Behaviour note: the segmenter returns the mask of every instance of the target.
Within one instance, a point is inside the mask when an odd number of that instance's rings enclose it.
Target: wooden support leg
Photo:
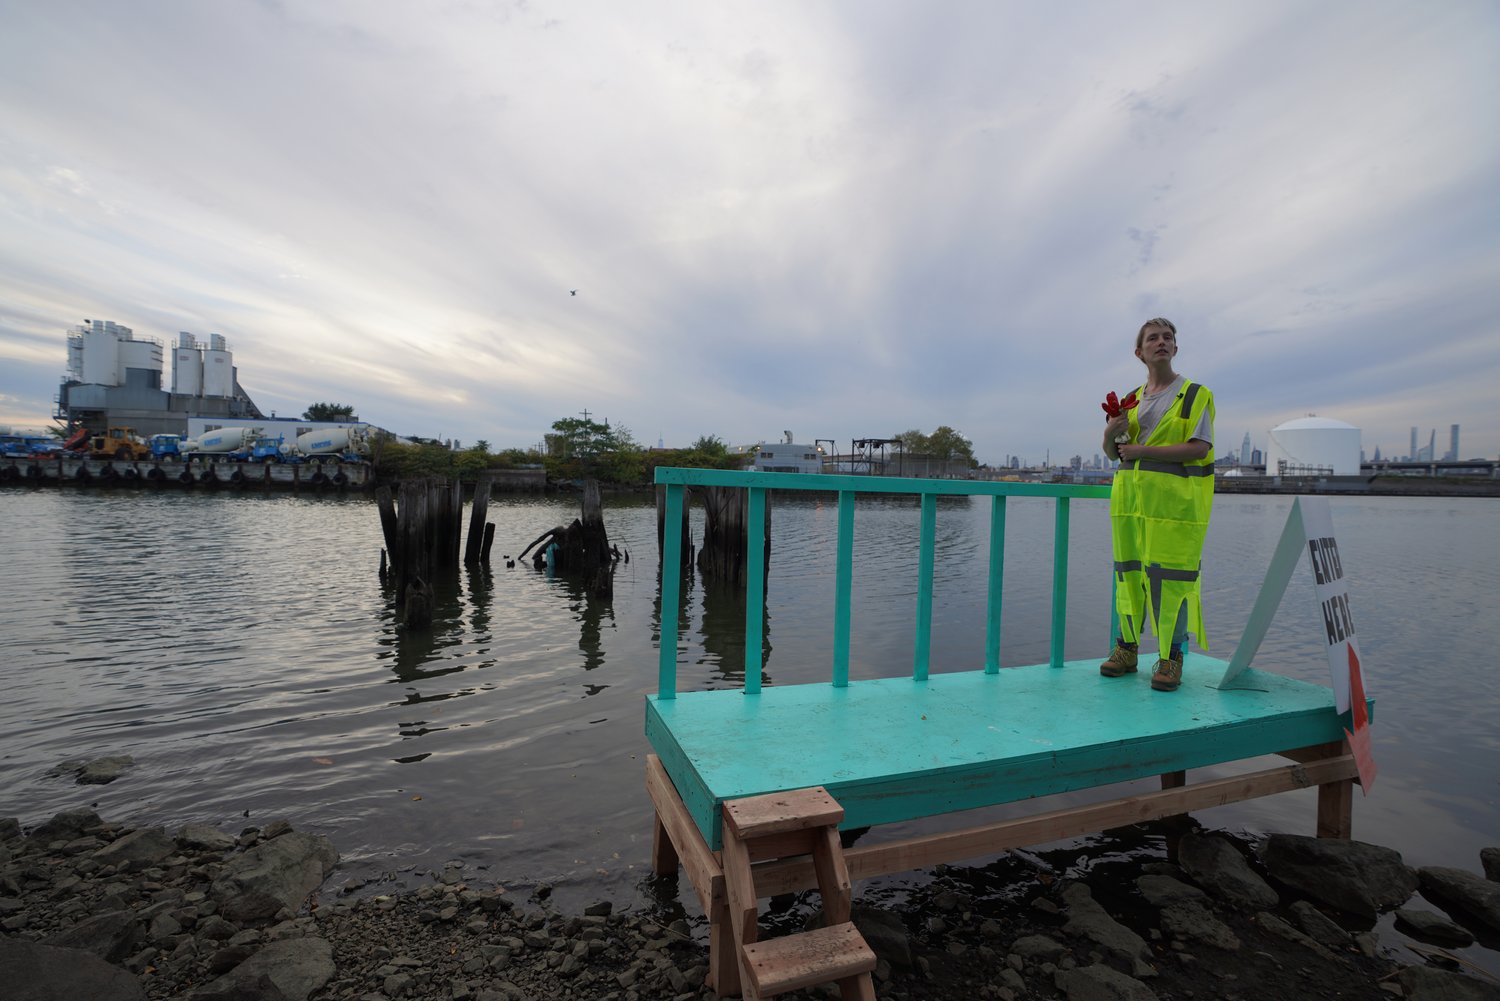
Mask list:
[[[709,963],[707,977],[709,986],[720,996],[741,994],[739,967],[739,948],[734,935],[727,902],[720,902],[710,915],[710,930]]]
[[[651,859],[653,872],[659,876],[675,875],[681,862],[679,856],[659,813],[654,812],[652,854]]]
[[[1320,785],[1318,789],[1317,828],[1317,838],[1352,839],[1352,811],[1354,780],[1348,779]],[[1335,745],[1329,745],[1328,750],[1347,755],[1352,752],[1348,741]]]

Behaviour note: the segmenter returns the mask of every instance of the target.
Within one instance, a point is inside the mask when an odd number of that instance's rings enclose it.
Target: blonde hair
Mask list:
[[[1158,317],[1148,320],[1143,324],[1138,332],[1136,344],[1136,349],[1139,350],[1142,345],[1145,332],[1149,327],[1156,326],[1161,326],[1170,330],[1175,341],[1177,333],[1175,325],[1170,320],[1163,317]]]

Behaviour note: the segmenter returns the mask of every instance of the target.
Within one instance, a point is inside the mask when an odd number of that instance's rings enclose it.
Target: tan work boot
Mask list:
[[[1152,677],[1151,684],[1152,688],[1159,691],[1176,691],[1180,685],[1182,677],[1183,663],[1182,654],[1180,653],[1174,658],[1167,658],[1159,659]]]
[[[1118,641],[1109,657],[1100,665],[1100,674],[1106,677],[1119,677],[1129,673],[1136,673],[1138,669],[1138,654],[1135,644],[1126,645]]]

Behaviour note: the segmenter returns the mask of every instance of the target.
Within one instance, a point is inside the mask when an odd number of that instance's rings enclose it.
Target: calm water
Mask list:
[[[412,638],[396,627],[376,574],[381,544],[377,512],[368,500],[25,489],[0,490],[5,570],[0,576],[0,814],[34,824],[59,810],[92,804],[108,820],[173,825],[200,819],[231,829],[280,817],[333,838],[353,875],[459,859],[521,884],[540,880],[628,900],[648,868],[650,813],[643,786],[642,696],[654,690],[657,586],[654,511],[650,504],[616,504],[605,511],[611,540],[634,555],[617,573],[613,603],[593,606],[568,584],[523,566],[464,576],[444,597],[432,636]],[[1477,871],[1479,848],[1500,843],[1496,671],[1500,501],[1481,499],[1332,500],[1376,716],[1378,783],[1355,803],[1355,836],[1399,848],[1411,865],[1448,864]],[[768,678],[776,684],[826,677],[836,510],[830,501],[776,501],[768,609]],[[914,502],[862,503],[857,517],[853,676],[897,675],[911,670],[918,510]],[[1206,551],[1206,613],[1215,654],[1228,659],[1288,512],[1290,498],[1219,498]],[[981,666],[988,502],[939,505],[933,670]],[[1009,505],[1002,664],[1038,663],[1047,659],[1052,504],[1025,500]],[[679,653],[681,689],[736,686],[743,677],[741,597],[689,590]],[[1074,503],[1068,658],[1101,655],[1108,645],[1107,519],[1103,503]],[[1327,684],[1318,619],[1305,565],[1289,589],[1256,665]],[[1305,791],[1203,813],[1203,822],[1230,830],[1312,832],[1313,794]],[[505,500],[491,506],[496,555],[516,553],[544,530],[576,517],[576,501]],[[81,787],[47,772],[66,758],[132,753],[137,766],[108,787]]]

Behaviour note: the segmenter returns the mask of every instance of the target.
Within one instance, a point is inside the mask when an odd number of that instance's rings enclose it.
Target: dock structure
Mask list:
[[[0,457],[0,484],[167,488],[297,490],[364,490],[374,479],[370,463],[251,463],[197,458],[187,462],[158,459],[137,459],[91,458],[55,453],[44,457]]]
[[[846,997],[864,995],[855,970],[859,942],[755,949],[754,899],[776,894],[836,884],[839,871],[852,880],[908,871],[1302,788],[1318,788],[1317,835],[1349,838],[1356,766],[1331,689],[1251,668],[1229,688],[1216,687],[1228,664],[1206,656],[1190,654],[1184,686],[1172,694],[1152,691],[1149,670],[1120,678],[1101,677],[1097,659],[1065,662],[1070,505],[1108,500],[1110,486],[904,479],[661,468],[655,475],[666,492],[663,567],[677,566],[684,490],[690,486],[734,487],[747,491],[746,675],[743,689],[677,692],[679,574],[662,574],[658,692],[645,698],[645,731],[655,753],[648,755],[646,785],[655,809],[653,867],[660,874],[686,870],[711,924],[710,979],[718,994],[768,995],[757,985],[787,982],[762,966],[782,954],[793,967],[821,948],[843,958],[793,977],[800,984],[837,981]],[[831,490],[838,492],[838,535],[827,682],[762,687],[763,510],[768,490]],[[851,678],[850,640],[855,502],[860,494],[914,494],[920,496],[913,666],[906,678]],[[960,495],[991,499],[987,616],[984,664],[933,665],[931,649],[937,498]],[[1006,506],[1012,497],[1049,497],[1055,505],[1049,661],[1001,667],[999,656]],[[736,803],[821,790],[836,809],[840,829],[876,827],[867,844],[840,852],[835,864],[804,847],[783,845],[747,855],[733,834]],[[1159,776],[1160,787],[1072,807],[1050,809],[1017,818],[880,843],[878,826]],[[1188,770],[1278,754],[1293,763],[1189,783]],[[827,810],[805,823],[828,827]],[[1100,621],[1100,654],[1111,640]],[[1109,553],[1095,556],[1108,574]]]

